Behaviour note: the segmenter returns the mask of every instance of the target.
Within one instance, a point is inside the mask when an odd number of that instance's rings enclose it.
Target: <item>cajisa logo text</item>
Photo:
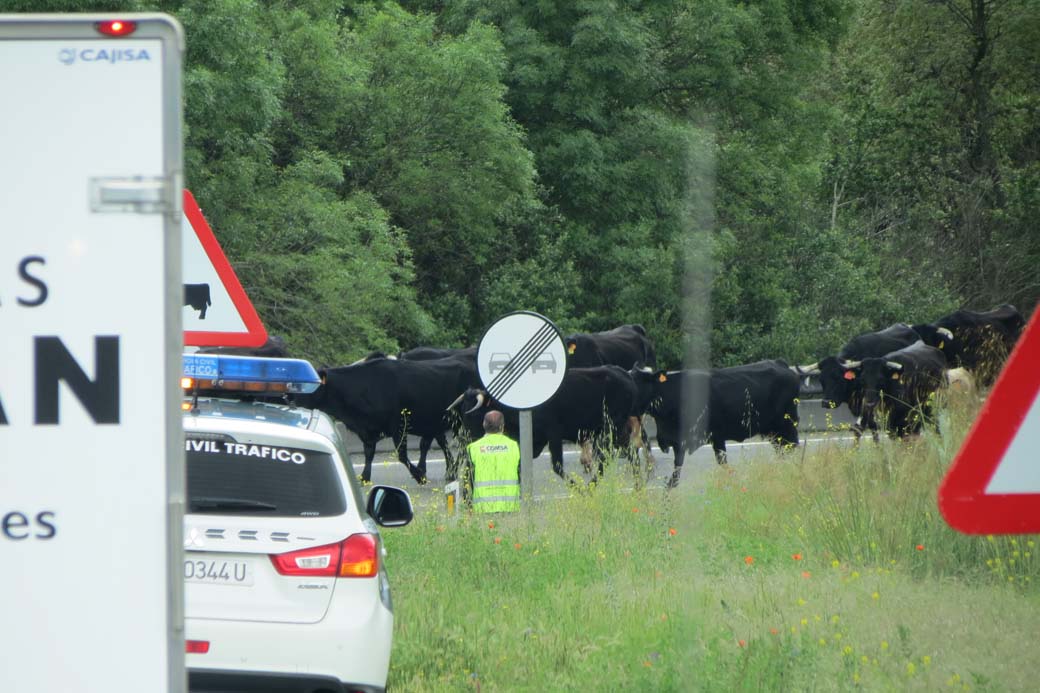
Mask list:
[[[106,63],[113,64],[121,62],[137,62],[150,61],[151,57],[146,49],[109,49],[103,48],[99,49],[91,48],[80,49],[66,48],[59,51],[59,61],[64,64],[70,65],[78,61],[88,63]]]

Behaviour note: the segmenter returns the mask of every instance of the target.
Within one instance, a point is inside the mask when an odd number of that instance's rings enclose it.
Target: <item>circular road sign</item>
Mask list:
[[[554,395],[562,382],[566,369],[566,350],[560,332],[550,320],[537,313],[521,311],[505,315],[488,328],[478,345],[477,360],[479,376],[489,395],[504,405],[518,409],[530,409],[543,403]]]

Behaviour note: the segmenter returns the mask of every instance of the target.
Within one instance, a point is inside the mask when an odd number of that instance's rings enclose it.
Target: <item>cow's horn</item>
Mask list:
[[[460,404],[465,397],[466,393],[464,391],[447,407],[445,411],[449,411],[453,409]]]
[[[796,372],[800,375],[818,375],[820,374],[818,361],[809,365],[805,366],[795,366]]]
[[[484,402],[484,393],[483,392],[476,394],[477,403],[470,409],[463,413],[469,414],[479,409],[483,406]]]
[[[886,361],[886,366],[891,369],[899,371],[903,370],[903,364],[897,362],[891,361]]]
[[[840,361],[840,365],[844,368],[849,369],[853,369],[858,368],[862,365],[862,361]]]
[[[954,336],[953,332],[946,328],[940,327],[936,329],[936,332],[944,337],[949,340],[952,340]]]

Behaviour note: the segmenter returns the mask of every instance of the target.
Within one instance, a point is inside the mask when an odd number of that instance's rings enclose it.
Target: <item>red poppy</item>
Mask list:
[[[794,553],[796,554],[792,554],[792,559],[797,561],[802,560],[803,557],[801,553]]]
[[[744,562],[748,565],[750,565],[754,562],[754,558],[749,555],[744,558]]]

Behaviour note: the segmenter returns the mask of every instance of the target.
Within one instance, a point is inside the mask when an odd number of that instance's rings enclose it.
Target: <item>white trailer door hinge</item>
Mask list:
[[[175,186],[173,180],[168,178],[136,176],[126,177],[90,178],[89,194],[90,210],[96,213],[137,213],[148,214],[172,212],[179,209],[179,186]]]

